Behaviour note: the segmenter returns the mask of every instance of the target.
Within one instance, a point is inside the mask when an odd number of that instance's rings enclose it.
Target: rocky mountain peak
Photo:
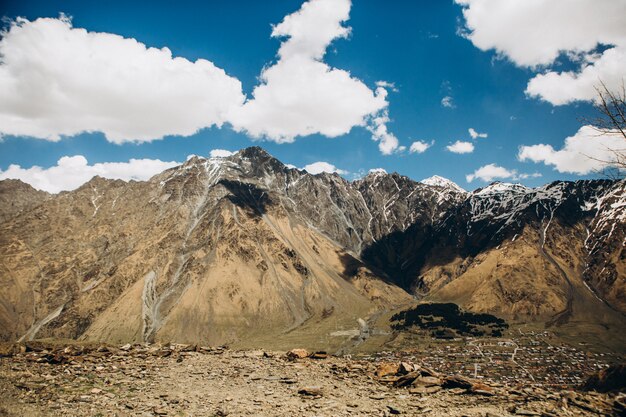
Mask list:
[[[246,148],[242,149],[236,153],[243,157],[250,158],[255,158],[260,157],[265,158],[269,158],[274,157],[265,150],[265,149],[259,146],[251,146]]]
[[[496,181],[485,187],[476,190],[471,194],[479,196],[485,196],[497,194],[510,193],[525,193],[531,190],[531,189],[521,184],[517,183],[516,184]]]
[[[0,222],[4,221],[21,213],[29,210],[51,197],[50,194],[43,191],[37,190],[30,185],[23,182],[17,179],[7,179],[0,181]]]

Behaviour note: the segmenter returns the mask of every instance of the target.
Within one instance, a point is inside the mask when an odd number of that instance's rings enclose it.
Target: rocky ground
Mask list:
[[[475,381],[465,377],[441,374],[420,364],[400,360],[341,358],[296,349],[290,352],[244,351],[183,345],[126,345],[119,347],[100,345],[55,345],[30,342],[26,344],[5,345],[0,348],[0,416],[230,416],[249,415],[260,416],[417,415],[440,416],[576,416],[625,415],[626,395],[575,391],[556,391],[528,385],[521,380],[519,386],[506,386],[490,380]]]

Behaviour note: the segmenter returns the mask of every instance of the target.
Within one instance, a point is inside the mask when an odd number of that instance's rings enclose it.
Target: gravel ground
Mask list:
[[[297,350],[289,356],[284,352],[246,351],[178,345],[170,346],[127,345],[122,347],[102,346],[32,346],[14,345],[5,349],[0,360],[0,416],[284,416],[379,416],[398,415],[459,416],[575,416],[620,415],[626,402],[623,394],[602,394],[567,391],[550,392],[537,387],[505,387],[495,382],[479,382],[460,377],[439,374],[415,364],[343,358],[321,355],[314,359]]]

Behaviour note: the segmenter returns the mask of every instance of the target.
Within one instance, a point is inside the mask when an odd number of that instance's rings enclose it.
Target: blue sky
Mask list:
[[[0,116],[0,170],[6,175],[11,164],[19,165],[21,174],[34,165],[47,169],[64,156],[84,155],[89,164],[128,161],[132,158],[182,162],[189,154],[206,155],[213,149],[235,150],[259,144],[283,162],[302,167],[322,160],[346,172],[348,180],[365,174],[369,169],[380,168],[419,180],[435,174],[449,178],[468,190],[485,185],[490,180],[501,179],[536,186],[558,179],[572,180],[596,176],[591,169],[584,172],[563,161],[569,155],[559,154],[567,137],[576,136],[582,125],[578,119],[595,115],[592,103],[577,96],[555,98],[541,91],[532,97],[526,92],[530,79],[550,72],[561,76],[565,70],[577,72],[598,61],[598,43],[609,36],[592,27],[588,33],[573,33],[568,45],[553,44],[557,50],[575,50],[588,54],[585,61],[560,54],[555,58],[536,57],[538,66],[519,48],[500,40],[517,35],[489,33],[489,22],[503,19],[495,10],[493,16],[471,15],[482,0],[457,3],[446,1],[389,2],[366,0],[353,2],[343,26],[352,28],[348,37],[336,37],[329,42],[322,61],[331,69],[344,70],[375,94],[377,80],[394,84],[395,88],[387,87],[386,105],[367,116],[389,115],[384,128],[400,142],[389,155],[382,152],[370,129],[355,124],[348,133],[329,138],[323,132],[296,136],[292,143],[277,143],[276,138],[252,138],[248,125],[236,132],[227,119],[223,127],[207,127],[192,135],[175,135],[156,140],[110,142],[102,132],[63,135],[56,142],[39,137],[28,129],[3,130]],[[148,47],[169,48],[175,57],[207,60],[241,83],[242,93],[250,100],[262,70],[278,63],[277,50],[288,37],[272,38],[272,27],[301,8],[303,1],[260,2],[256,1],[107,2],[10,0],[2,3],[0,14],[11,20],[21,16],[32,22],[41,17],[58,18],[61,13],[71,17],[71,27],[133,38]],[[469,183],[467,176],[490,164],[506,170],[499,177],[475,175]],[[450,152],[446,147],[457,141],[473,143],[474,151],[462,154]],[[0,91],[0,114],[13,112],[11,100]],[[433,144],[422,153],[411,153],[408,148],[415,140]],[[611,34],[616,39],[607,49],[621,49],[620,20]],[[528,148],[528,157],[520,158],[520,146],[548,145],[548,155],[540,154],[545,148]],[[489,136],[471,139],[468,128]],[[511,22],[511,32],[525,21]],[[443,106],[442,99],[447,96],[452,106]],[[5,33],[5,41],[17,43]],[[602,78],[612,80],[615,73]]]

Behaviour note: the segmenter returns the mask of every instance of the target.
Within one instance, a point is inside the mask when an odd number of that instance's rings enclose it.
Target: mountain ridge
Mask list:
[[[47,197],[33,207],[0,224],[0,254],[6,259],[3,285],[11,289],[1,302],[0,320],[8,331],[0,336],[6,339],[46,335],[103,340],[185,340],[242,341],[262,316],[271,318],[271,329],[250,339],[279,334],[301,335],[304,330],[328,336],[328,325],[355,323],[354,310],[368,318],[411,301],[412,297],[455,302],[473,311],[490,312],[521,322],[558,323],[563,330],[583,322],[615,328],[625,312],[624,251],[615,239],[624,239],[624,181],[594,180],[556,182],[535,188],[495,183],[472,192],[418,182],[396,173],[376,173],[351,182],[328,172],[315,175],[287,166],[257,146],[221,158],[194,157],[145,181],[127,182],[95,178],[76,190]],[[587,308],[597,309],[597,317],[588,317]],[[119,316],[136,317],[120,323]]]

